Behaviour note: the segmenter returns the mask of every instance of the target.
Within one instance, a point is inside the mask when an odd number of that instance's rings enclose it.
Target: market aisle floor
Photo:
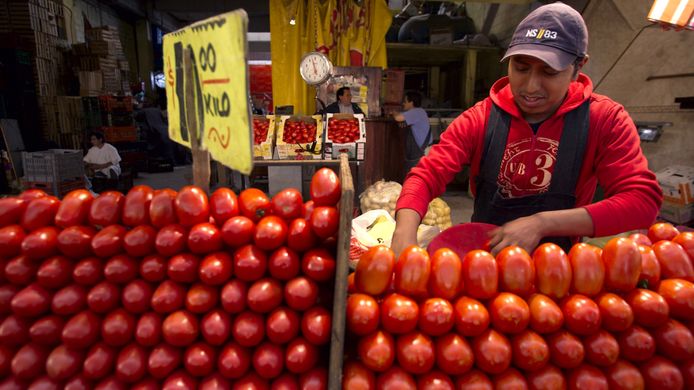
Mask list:
[[[192,184],[192,165],[175,167],[173,172],[159,173],[140,173],[138,178],[134,180],[134,185],[144,184],[148,185],[155,189],[171,188],[175,189],[179,189],[184,186]],[[461,223],[469,222],[472,214],[473,205],[473,201],[466,192],[458,191],[451,191],[442,196],[442,197],[448,204],[451,209],[451,217],[453,225]]]

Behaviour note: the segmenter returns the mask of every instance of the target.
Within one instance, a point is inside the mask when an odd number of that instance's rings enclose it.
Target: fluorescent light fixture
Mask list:
[[[247,33],[248,41],[251,42],[270,42],[271,39],[270,32],[249,32]]]

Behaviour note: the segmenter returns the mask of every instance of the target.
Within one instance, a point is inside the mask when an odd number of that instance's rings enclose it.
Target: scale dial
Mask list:
[[[323,54],[319,52],[310,52],[303,56],[300,63],[300,73],[305,82],[310,85],[318,85],[323,83],[329,79],[332,73],[332,64],[328,58]]]

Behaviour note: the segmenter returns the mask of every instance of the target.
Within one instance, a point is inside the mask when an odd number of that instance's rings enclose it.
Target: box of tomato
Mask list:
[[[276,148],[279,159],[295,159],[299,160],[314,159],[321,159],[323,152],[323,121],[320,115],[309,116],[287,115],[280,116],[276,137]]]
[[[253,131],[253,154],[254,158],[268,160],[273,158],[273,150],[275,142],[275,123],[276,117],[273,115],[268,115],[264,116],[260,115],[254,115],[252,119]]]
[[[351,160],[364,160],[366,140],[366,134],[364,118],[364,114],[335,114],[327,113],[327,128],[324,157],[326,159],[338,159],[341,152],[346,152]]]

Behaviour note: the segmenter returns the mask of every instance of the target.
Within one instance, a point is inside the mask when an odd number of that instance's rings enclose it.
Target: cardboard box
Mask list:
[[[672,203],[666,201],[662,203],[661,209],[659,214],[660,218],[675,224],[685,224],[691,221],[694,221],[694,204],[684,205]]]
[[[675,204],[686,205],[694,203],[694,167],[684,166],[671,166],[663,170],[656,173],[657,180],[663,191],[664,200]]]
[[[308,116],[288,115],[280,116],[276,134],[276,148],[279,159],[296,159],[300,160],[313,159],[320,160],[323,156],[323,123],[321,115]]]
[[[340,153],[345,152],[348,154],[350,160],[364,160],[365,155],[366,137],[365,123],[363,114],[335,114],[327,113],[327,130],[325,139],[324,156],[325,159],[339,159]],[[348,132],[341,131],[342,128]]]
[[[268,115],[264,116],[260,115],[254,115],[252,119],[253,123],[253,135],[254,139],[253,146],[253,158],[269,160],[273,158],[273,152],[275,143],[276,125],[276,117],[273,115]]]

